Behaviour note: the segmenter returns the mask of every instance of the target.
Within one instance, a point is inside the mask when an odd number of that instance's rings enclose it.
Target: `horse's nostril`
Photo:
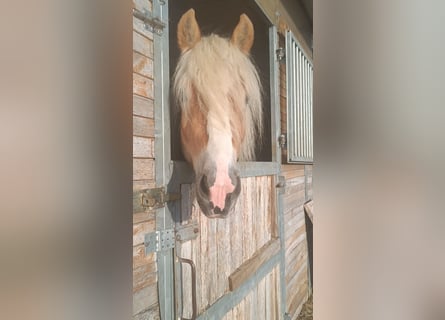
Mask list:
[[[201,190],[204,194],[208,196],[209,194],[209,187],[206,174],[205,176],[204,174],[200,181],[200,183],[199,185]]]

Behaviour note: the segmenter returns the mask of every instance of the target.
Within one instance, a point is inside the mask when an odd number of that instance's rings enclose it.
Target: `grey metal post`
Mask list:
[[[168,16],[168,0],[153,0],[153,16],[158,17],[165,25],[163,32],[159,34],[154,33],[154,72],[155,84],[154,88],[155,118],[155,173],[157,186],[165,186],[170,179],[171,174],[169,165],[171,160],[170,139],[169,89],[169,39]],[[174,319],[175,312],[174,303],[174,264],[173,249],[157,252],[158,284],[159,303],[161,319],[166,320]],[[174,228],[173,216],[166,205],[164,208],[158,209],[156,217],[156,230],[162,230]]]

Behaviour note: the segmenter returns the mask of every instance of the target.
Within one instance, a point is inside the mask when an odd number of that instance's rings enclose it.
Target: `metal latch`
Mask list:
[[[178,241],[182,243],[196,238],[199,233],[199,228],[197,222],[193,222],[186,225],[181,226],[175,229],[160,230],[146,234],[145,233],[144,239],[145,253],[148,254],[152,252],[157,252],[167,250],[175,247],[175,242]]]
[[[133,194],[133,211],[134,213],[148,210],[152,210],[164,207],[167,202],[179,200],[180,198],[180,194],[172,193],[168,193],[165,191],[165,187],[160,187],[158,188],[146,189],[138,191]]]
[[[136,9],[133,9],[133,16],[143,21],[144,25],[145,28],[151,32],[154,32],[159,35],[162,35],[163,31],[163,30],[166,26],[166,24],[157,17],[153,17],[150,11],[145,10],[142,12]]]

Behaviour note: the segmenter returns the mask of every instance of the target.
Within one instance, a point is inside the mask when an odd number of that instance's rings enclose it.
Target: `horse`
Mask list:
[[[238,161],[249,161],[254,159],[255,143],[261,139],[262,123],[262,93],[260,77],[249,53],[254,41],[254,29],[252,23],[246,14],[242,14],[230,38],[225,38],[215,34],[201,37],[201,32],[195,17],[195,9],[191,9],[182,15],[177,26],[177,41],[181,53],[174,74],[173,89],[180,118],[180,133],[182,149],[186,161],[191,164],[195,173],[196,198],[202,212],[209,218],[224,218],[232,212],[241,190],[241,182]]]

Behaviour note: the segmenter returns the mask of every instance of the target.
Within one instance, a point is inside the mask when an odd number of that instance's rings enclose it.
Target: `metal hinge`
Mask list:
[[[285,49],[281,47],[280,46],[277,50],[276,48],[276,53],[277,59],[278,61],[282,61],[285,57]]]
[[[199,232],[198,222],[192,222],[190,223],[179,227],[175,229],[160,230],[146,234],[145,234],[144,238],[145,254],[167,250],[175,247],[176,241],[183,243],[184,242],[194,239],[198,236]]]
[[[154,32],[159,35],[162,35],[163,31],[166,26],[166,24],[161,20],[157,17],[153,17],[152,13],[146,10],[142,12],[136,9],[133,9],[133,16],[143,21],[144,25],[145,28],[151,32]]]
[[[167,229],[169,230],[164,230],[152,232],[145,235],[144,241],[145,249],[145,254],[148,254],[152,252],[157,252],[167,250],[175,247],[175,242],[174,229]]]
[[[286,134],[281,134],[278,139],[279,146],[282,148],[286,148],[287,141]]]
[[[180,198],[180,194],[172,193],[168,193],[165,191],[165,187],[160,187],[158,188],[146,189],[138,191],[133,194],[133,213],[141,212],[149,210],[152,210],[164,207],[167,202],[179,200]]]

